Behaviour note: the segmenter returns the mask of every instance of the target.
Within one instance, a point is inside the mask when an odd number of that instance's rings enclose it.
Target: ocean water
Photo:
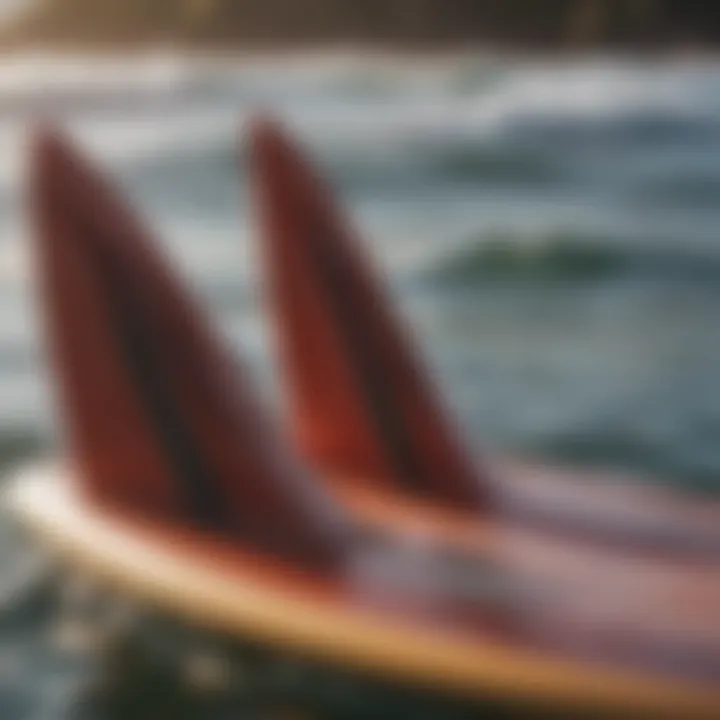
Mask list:
[[[449,402],[479,447],[583,465],[625,469],[696,492],[720,493],[720,128],[720,68],[714,61],[542,60],[470,55],[415,59],[339,54],[298,58],[190,58],[160,52],[150,57],[117,59],[22,55],[0,59],[0,468],[3,472],[54,444],[52,394],[33,307],[32,267],[28,261],[22,196],[26,137],[34,123],[50,118],[61,122],[117,177],[154,226],[252,371],[269,401],[281,403],[272,366],[272,341],[258,274],[242,141],[243,120],[258,109],[275,112],[307,145],[335,185],[386,275]],[[30,614],[22,612],[18,620],[0,624],[0,717],[61,718],[71,672],[43,652]],[[15,578],[26,557],[8,539],[0,559],[8,577]]]

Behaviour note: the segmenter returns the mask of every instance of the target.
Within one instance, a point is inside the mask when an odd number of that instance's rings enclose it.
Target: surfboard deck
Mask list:
[[[590,709],[618,716],[687,717],[717,717],[720,713],[720,694],[711,682],[673,679],[663,675],[568,659],[486,636],[464,633],[363,602],[341,583],[309,573],[201,532],[125,516],[91,505],[79,494],[67,470],[47,465],[24,470],[7,489],[6,502],[11,512],[54,553],[130,597],[153,605],[160,611],[208,629],[404,684],[448,693],[471,702],[510,700],[548,709]]]

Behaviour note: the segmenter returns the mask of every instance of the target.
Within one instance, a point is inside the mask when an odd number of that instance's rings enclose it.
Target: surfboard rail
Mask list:
[[[10,512],[54,553],[129,596],[203,627],[414,686],[429,688],[478,701],[508,699],[550,708],[585,709],[652,717],[719,717],[720,693],[708,684],[673,680],[640,672],[617,671],[594,664],[571,662],[492,642],[483,644],[437,630],[414,626],[344,602],[331,585],[309,579],[307,574],[204,533],[127,517],[91,505],[79,493],[68,470],[48,464],[24,469],[6,488],[4,501]]]

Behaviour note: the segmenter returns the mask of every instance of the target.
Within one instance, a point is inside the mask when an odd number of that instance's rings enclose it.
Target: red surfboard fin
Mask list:
[[[35,145],[32,195],[43,300],[56,377],[59,382],[64,423],[73,460],[77,463],[85,490],[96,501],[238,534],[272,549],[324,560],[341,553],[351,528],[342,511],[309,476],[258,404],[248,382],[141,223],[107,180],[55,131],[39,132]]]
[[[279,347],[289,391],[293,431],[304,454],[325,471],[368,481],[396,484],[430,500],[464,508],[486,509],[490,503],[488,479],[463,447],[402,324],[392,315],[388,298],[354,234],[311,165],[277,125],[266,119],[257,119],[251,130],[251,159],[265,263],[279,332]]]

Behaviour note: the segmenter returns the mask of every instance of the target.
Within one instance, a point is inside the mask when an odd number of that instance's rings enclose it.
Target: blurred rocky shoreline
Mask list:
[[[5,43],[42,42],[106,45],[121,44],[172,43],[235,47],[324,43],[351,43],[417,47],[449,47],[478,44],[517,48],[561,50],[594,49],[699,49],[713,47],[720,39],[720,4],[693,0],[260,0],[61,0],[36,0],[5,32]]]

